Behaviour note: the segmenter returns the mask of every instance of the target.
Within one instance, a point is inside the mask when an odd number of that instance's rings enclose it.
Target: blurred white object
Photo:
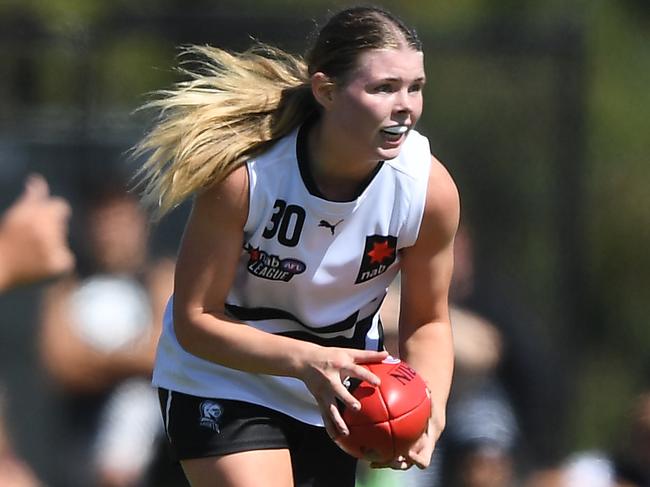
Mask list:
[[[137,280],[124,276],[98,275],[85,280],[79,288],[71,295],[71,310],[73,327],[84,341],[98,350],[104,352],[113,351],[128,345],[150,331],[152,320],[152,315],[148,296],[146,291]]]
[[[94,447],[95,461],[100,472],[123,472],[138,478],[150,462],[154,453],[155,439],[164,430],[159,410],[157,393],[148,380],[140,379],[131,379],[119,385],[111,396],[103,411],[100,426]]]
[[[569,458],[566,463],[564,469],[564,486],[569,487],[615,487],[612,464],[606,456],[599,452],[583,452],[575,455]]]

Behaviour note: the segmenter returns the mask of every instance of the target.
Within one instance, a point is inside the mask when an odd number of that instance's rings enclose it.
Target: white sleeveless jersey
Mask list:
[[[308,172],[305,130],[297,130],[276,143],[268,152],[248,162],[250,197],[249,215],[244,229],[244,244],[235,279],[226,302],[227,312],[246,326],[324,345],[376,350],[383,349],[382,331],[378,311],[389,285],[399,270],[399,250],[413,245],[417,238],[424,208],[431,157],[428,140],[414,130],[410,132],[397,158],[383,162],[355,200],[348,202],[332,202],[320,196]],[[240,400],[258,404],[277,410],[310,424],[323,425],[316,402],[302,381],[294,378],[249,373],[224,367],[197,357],[185,351],[175,337],[172,320],[172,299],[166,310],[152,382],[158,386],[196,396]]]

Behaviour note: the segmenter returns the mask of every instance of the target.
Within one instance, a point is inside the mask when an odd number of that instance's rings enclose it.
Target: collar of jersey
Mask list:
[[[374,179],[383,166],[384,161],[380,161],[367,179],[360,184],[354,197],[346,201],[334,201],[329,199],[321,193],[314,181],[312,174],[307,141],[309,132],[317,120],[317,116],[313,116],[304,123],[299,129],[296,141],[296,154],[300,175],[305,187],[310,194],[320,199],[334,203],[350,203],[359,199],[366,189]]]

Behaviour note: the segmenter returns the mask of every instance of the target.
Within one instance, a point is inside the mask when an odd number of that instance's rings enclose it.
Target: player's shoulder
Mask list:
[[[282,164],[294,164],[296,159],[298,129],[296,129],[273,143],[264,151],[260,154],[250,159],[248,162],[249,167],[254,171],[270,171],[275,172]]]
[[[460,217],[460,197],[458,189],[449,171],[435,156],[431,156],[431,166],[429,176],[424,214],[424,220],[432,227],[436,229],[438,234],[452,238],[458,228]]]
[[[432,154],[430,157],[430,169],[429,176],[428,193],[433,193],[433,195],[437,195],[437,198],[433,201],[445,202],[453,204],[455,202],[459,202],[459,195],[457,186],[451,174],[445,165]]]
[[[415,130],[411,130],[408,135],[400,152],[399,156],[394,159],[387,161],[388,166],[401,173],[415,179],[421,179],[426,169],[431,157],[431,151],[428,138],[421,134]]]
[[[233,170],[225,177],[220,181],[209,186],[199,193],[195,199],[192,213],[208,222],[213,220],[219,215],[230,215],[233,220],[240,220],[244,221],[248,210],[249,179],[247,170],[245,166],[241,165]]]

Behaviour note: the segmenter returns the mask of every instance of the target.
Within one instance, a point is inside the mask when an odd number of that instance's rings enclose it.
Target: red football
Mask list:
[[[350,434],[337,440],[340,447],[353,456],[373,462],[387,462],[400,455],[404,455],[425,430],[431,411],[430,397],[424,381],[409,365],[402,361],[390,357],[381,363],[364,365],[381,379],[380,386],[374,386],[364,381],[350,380],[349,391],[361,402],[361,409],[357,411],[345,407],[341,408],[342,416],[348,427]]]

